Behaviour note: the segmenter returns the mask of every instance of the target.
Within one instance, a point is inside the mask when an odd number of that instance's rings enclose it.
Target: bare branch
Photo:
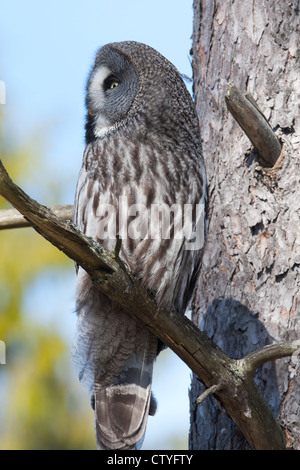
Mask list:
[[[12,182],[0,161],[0,194],[18,209],[39,233],[80,265],[90,276],[94,285],[103,293],[141,321],[158,337],[166,344],[191,368],[210,390],[213,390],[223,404],[227,412],[235,422],[253,449],[285,449],[285,443],[282,431],[272,412],[258,390],[252,378],[245,370],[249,372],[248,362],[237,361],[229,357],[204,333],[197,328],[190,320],[174,311],[158,308],[153,295],[142,288],[139,280],[130,273],[128,268],[116,254],[107,251],[102,246],[80,232],[72,223],[62,220],[45,207],[33,200]]]
[[[14,209],[9,209],[5,210],[0,210],[0,230],[9,229],[13,229],[26,227],[30,227],[31,223],[27,220],[25,218],[18,210]],[[71,205],[62,205],[64,206],[59,205],[51,208],[50,210],[56,215],[64,220],[72,220],[73,206]]]
[[[249,138],[255,148],[265,162],[272,166],[274,166],[280,155],[281,151],[281,146],[278,139],[264,115],[251,95],[243,96],[234,84],[230,83],[228,86],[228,90],[225,99],[228,109]]]

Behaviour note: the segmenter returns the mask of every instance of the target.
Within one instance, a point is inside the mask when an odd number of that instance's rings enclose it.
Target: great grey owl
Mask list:
[[[151,47],[132,41],[107,44],[99,50],[87,82],[86,99],[86,146],[77,185],[74,214],[74,221],[81,230],[110,250],[114,250],[117,238],[121,239],[120,256],[145,287],[155,295],[158,304],[184,313],[190,299],[200,268],[206,228],[200,208],[206,207],[206,175],[202,156],[198,122],[191,97],[179,73],[171,63]],[[135,449],[140,447],[145,433],[148,414],[153,415],[156,409],[156,403],[151,391],[153,362],[163,346],[160,341],[132,316],[97,290],[84,270],[79,268],[77,274],[78,341],[76,347],[76,355],[80,376],[90,387],[95,415],[95,428],[98,447],[102,449]]]

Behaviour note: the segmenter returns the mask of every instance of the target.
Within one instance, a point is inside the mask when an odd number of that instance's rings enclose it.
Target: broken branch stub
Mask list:
[[[281,145],[278,139],[267,120],[259,108],[257,103],[253,104],[253,98],[243,96],[236,86],[230,82],[225,98],[226,104],[228,109],[237,122],[244,131],[263,160],[270,166],[274,166],[281,153]]]

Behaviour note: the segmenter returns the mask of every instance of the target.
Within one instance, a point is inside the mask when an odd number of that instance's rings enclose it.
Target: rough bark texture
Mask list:
[[[300,86],[299,33],[299,0],[280,2],[274,0],[253,1],[233,0],[194,0],[193,60],[195,100],[200,121],[204,152],[210,185],[210,231],[203,262],[202,276],[194,300],[194,320],[230,357],[239,358],[262,346],[279,341],[300,339],[300,159],[300,128],[299,95]],[[284,429],[288,448],[300,449],[300,355],[289,359],[281,359],[264,365],[256,374],[256,380],[264,396]],[[228,82],[233,82],[243,93],[251,92],[283,144],[282,153],[274,168],[266,168],[252,149],[251,143],[228,111],[224,100]],[[248,445],[238,432],[235,425],[212,396],[196,407],[196,398],[205,388],[194,376],[191,391],[191,420],[190,449],[247,449]]]

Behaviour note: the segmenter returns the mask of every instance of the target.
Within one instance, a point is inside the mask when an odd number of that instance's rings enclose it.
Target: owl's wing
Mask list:
[[[146,428],[148,414],[154,414],[156,408],[155,401],[151,393],[151,389],[153,362],[157,351],[157,342],[153,335],[143,331],[144,340],[143,343],[128,359],[122,371],[113,384],[107,387],[103,388],[100,381],[95,378],[94,390],[95,408],[95,424],[97,441],[99,449],[138,449],[142,444]]]

